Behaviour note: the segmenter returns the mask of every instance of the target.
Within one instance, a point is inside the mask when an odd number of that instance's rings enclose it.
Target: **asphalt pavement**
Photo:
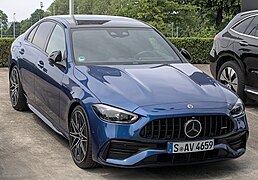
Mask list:
[[[184,166],[155,168],[125,169],[109,167],[103,167],[87,170],[80,169],[74,163],[69,152],[68,141],[56,133],[41,121],[37,116],[30,112],[19,112],[14,110],[10,105],[8,89],[8,70],[5,68],[0,68],[0,180],[11,179],[9,180],[22,179],[86,179],[93,180],[104,179],[184,179],[258,179],[258,105],[248,105],[246,109],[250,130],[250,135],[246,154],[239,158],[234,160],[205,164],[190,166]],[[198,67],[209,74],[208,65],[195,65]]]

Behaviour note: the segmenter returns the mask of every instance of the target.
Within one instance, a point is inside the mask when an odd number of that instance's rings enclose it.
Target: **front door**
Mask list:
[[[60,92],[62,89],[62,82],[65,70],[66,70],[65,56],[66,52],[65,45],[65,36],[63,28],[60,25],[56,24],[53,30],[48,39],[47,43],[45,47],[45,51],[40,54],[38,61],[38,75],[35,80],[35,95],[37,102],[37,104],[51,120],[58,124],[60,119]],[[63,62],[54,64],[49,62],[48,57],[53,51],[61,51],[63,56]]]

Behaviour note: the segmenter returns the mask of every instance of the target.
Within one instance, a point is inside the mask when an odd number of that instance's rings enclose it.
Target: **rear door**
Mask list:
[[[24,91],[25,93],[26,91],[27,101],[30,104],[34,104],[35,102],[34,96],[35,82],[35,74],[34,76],[35,70],[35,63],[38,58],[38,50],[32,43],[35,33],[37,30],[38,26],[36,26],[25,36],[25,40],[19,45],[21,45],[18,50],[19,57],[19,66],[21,75],[21,79]]]
[[[238,39],[236,43],[235,44],[235,52],[237,52],[240,58],[241,59],[242,59],[244,64],[246,68],[246,86],[258,89],[258,38],[258,16],[251,16],[243,21],[232,29],[238,32]]]

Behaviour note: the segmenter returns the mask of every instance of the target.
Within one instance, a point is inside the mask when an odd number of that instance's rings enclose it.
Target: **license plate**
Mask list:
[[[169,142],[168,145],[167,150],[169,154],[182,153],[198,152],[202,151],[206,151],[213,150],[214,148],[214,139],[210,139],[212,140],[197,141],[185,142]]]

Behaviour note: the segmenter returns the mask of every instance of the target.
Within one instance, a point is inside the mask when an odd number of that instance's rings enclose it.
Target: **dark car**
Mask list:
[[[12,106],[17,110],[24,110],[28,107],[54,130],[69,140],[69,145],[74,162],[81,168],[90,168],[101,164],[113,166],[128,167],[170,165],[200,163],[237,158],[245,153],[247,140],[249,132],[243,103],[235,94],[189,63],[169,40],[154,28],[142,22],[130,18],[106,16],[92,16],[62,16],[48,17],[35,24],[25,33],[16,39],[12,45],[9,63],[10,81],[10,94]],[[183,51],[184,56],[188,57],[187,52]]]
[[[239,95],[245,103],[247,99],[258,100],[258,10],[256,11],[252,11],[241,13],[237,15],[233,19],[226,27],[225,29],[216,35],[214,39],[214,43],[211,52],[211,63],[210,68],[213,76],[223,84]]]

